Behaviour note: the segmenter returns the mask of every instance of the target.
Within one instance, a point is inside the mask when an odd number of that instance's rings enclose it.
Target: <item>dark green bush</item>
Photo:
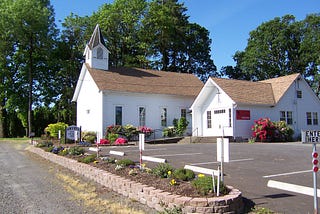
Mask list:
[[[213,184],[212,177],[210,176],[206,176],[202,177],[199,177],[191,182],[194,187],[198,190],[199,194],[203,195],[204,196],[209,194],[207,193],[213,192]],[[224,195],[228,193],[228,189],[227,188],[223,183],[224,182],[220,182],[220,187],[219,185],[220,190],[220,194]],[[217,181],[215,178],[215,188],[217,188]]]
[[[135,162],[129,159],[120,159],[122,160],[118,160],[116,163],[116,165],[126,166],[135,165]]]
[[[156,166],[156,167],[152,169],[152,173],[162,178],[168,178],[169,176],[168,172],[171,172],[175,169],[172,166],[167,163],[161,163]]]
[[[96,155],[90,155],[85,157],[84,157],[78,160],[79,162],[86,163],[90,163],[95,161],[96,159]]]
[[[195,175],[193,171],[189,169],[185,169],[182,168],[174,170],[173,174],[173,178],[180,180],[187,181],[193,180],[195,177]]]
[[[72,155],[80,155],[84,154],[84,149],[80,147],[76,146],[72,147],[69,149],[69,154]]]

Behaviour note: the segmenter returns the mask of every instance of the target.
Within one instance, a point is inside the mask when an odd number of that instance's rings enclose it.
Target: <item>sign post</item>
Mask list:
[[[221,172],[221,179],[222,183],[224,181],[224,177],[223,175],[224,171],[223,164],[224,162],[228,163],[229,161],[229,138],[217,138],[217,161],[220,162]]]
[[[145,138],[145,134],[141,133],[139,135],[139,144],[140,158],[140,170],[142,167],[142,151],[144,150]]]
[[[302,143],[309,144],[313,144],[313,150],[312,155],[313,161],[312,159],[313,167],[313,178],[314,196],[314,213],[316,214],[318,213],[318,209],[317,190],[317,173],[319,169],[318,164],[319,162],[318,157],[319,157],[318,153],[316,149],[316,144],[319,144],[320,142],[320,131],[313,130],[309,130],[303,131],[302,129],[301,133]]]

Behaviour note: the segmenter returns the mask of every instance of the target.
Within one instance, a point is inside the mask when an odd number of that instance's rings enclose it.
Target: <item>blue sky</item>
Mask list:
[[[237,50],[241,51],[245,49],[249,36],[249,32],[255,29],[262,23],[287,14],[291,14],[295,16],[297,21],[303,20],[307,14],[316,13],[320,13],[320,4],[319,0],[179,0],[184,3],[188,10],[187,14],[190,22],[195,22],[209,30],[212,41],[211,50],[212,58],[219,71],[222,66],[233,65],[235,64],[232,57]],[[103,3],[112,3],[112,0],[75,0],[70,2],[63,0],[50,0],[56,12],[56,20],[62,20],[71,13],[81,16],[90,15],[100,7]]]

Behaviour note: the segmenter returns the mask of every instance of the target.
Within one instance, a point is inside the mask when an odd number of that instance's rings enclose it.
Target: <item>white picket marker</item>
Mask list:
[[[166,161],[166,159],[161,158],[157,158],[149,156],[142,156],[142,160],[148,161],[161,163],[165,163]]]
[[[121,156],[124,156],[126,154],[124,152],[116,151],[111,150],[109,153],[110,154]]]

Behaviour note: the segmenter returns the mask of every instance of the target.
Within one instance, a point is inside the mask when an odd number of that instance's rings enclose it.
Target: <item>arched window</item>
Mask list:
[[[98,47],[97,50],[97,59],[103,59],[103,49],[100,47]]]

